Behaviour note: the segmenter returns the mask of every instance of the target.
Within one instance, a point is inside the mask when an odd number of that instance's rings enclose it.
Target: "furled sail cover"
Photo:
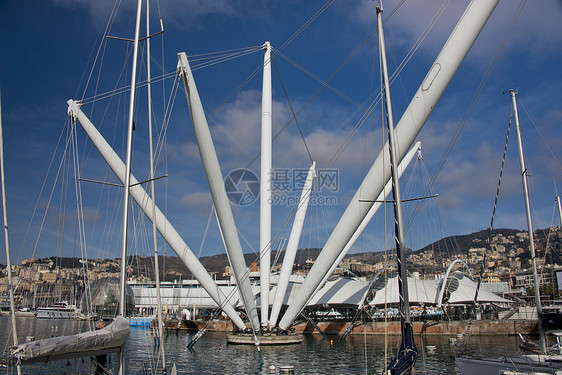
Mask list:
[[[50,360],[58,360],[83,356],[92,356],[102,352],[111,352],[120,347],[125,343],[129,333],[129,327],[125,318],[119,316],[108,326],[95,331],[89,331],[74,335],[50,338],[35,341],[19,345],[12,351],[13,358],[20,363],[48,362]]]
[[[396,357],[394,357],[388,367],[389,373],[392,375],[399,375],[416,374],[412,370],[414,369],[418,354],[413,335],[413,330],[411,324],[407,323],[404,323],[402,329],[402,338],[401,345]]]

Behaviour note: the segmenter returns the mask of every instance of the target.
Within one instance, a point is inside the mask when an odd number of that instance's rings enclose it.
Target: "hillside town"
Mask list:
[[[455,251],[441,249],[441,240],[417,251],[410,252],[408,256],[408,267],[415,278],[431,279],[444,273],[448,266],[454,262],[459,270],[476,280],[480,278],[482,263],[485,257],[485,265],[482,282],[486,284],[497,284],[493,290],[506,294],[525,296],[534,294],[532,286],[533,281],[527,232],[511,230],[507,231],[495,231],[489,237],[484,230],[477,235],[473,234],[467,242]],[[60,258],[52,257],[43,259],[27,259],[12,267],[16,301],[16,305],[31,307],[43,306],[62,300],[78,302],[87,283],[106,278],[119,277],[119,259],[106,259],[84,260],[73,258]],[[562,246],[562,231],[559,227],[536,231],[536,248],[538,255],[537,261],[542,295],[547,299],[561,299],[560,286],[562,282],[562,262],[560,257]],[[362,276],[371,277],[388,264],[387,268],[391,273],[395,268],[395,254],[392,249],[384,252],[353,254],[346,256],[333,275],[347,277]],[[151,258],[137,259],[132,256],[127,268],[128,282],[143,283],[151,282],[153,278],[150,269]],[[165,279],[176,282],[191,278],[187,270],[180,263],[179,258],[167,257],[166,261],[168,265],[164,272]],[[5,265],[1,271],[0,290],[3,305],[7,304],[8,283]],[[208,267],[208,271],[214,275],[215,279],[229,279],[232,275],[230,267],[225,265],[222,270]],[[315,260],[307,259],[294,267],[295,273],[305,276]],[[250,271],[259,272],[257,264],[249,262]],[[280,268],[282,257],[273,267],[274,271]]]

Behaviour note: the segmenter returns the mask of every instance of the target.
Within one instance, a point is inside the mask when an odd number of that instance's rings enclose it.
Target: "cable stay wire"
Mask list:
[[[351,59],[355,55],[360,51],[363,47],[377,32],[372,32],[353,52],[345,61],[316,92],[296,113],[292,110],[293,118],[285,123],[285,124],[276,134],[273,139],[274,140],[285,130],[290,123],[296,119],[298,114],[317,96],[336,75]],[[434,21],[430,27],[426,28],[418,40],[419,41],[412,48],[397,70],[392,74],[392,83],[397,77],[417,50],[437,20],[443,12],[441,11],[438,15],[434,17]],[[362,118],[354,128],[353,133],[354,135],[360,127],[370,115],[380,100],[380,91],[375,100],[372,101]],[[283,223],[281,230],[271,239],[271,243],[276,240],[280,233],[289,223],[289,219],[294,216],[296,208],[288,215]],[[389,15],[385,20],[385,21],[392,16],[395,12],[406,0],[403,0]],[[249,162],[248,167],[260,156],[260,152]],[[299,130],[304,141],[304,137],[299,125]],[[337,157],[331,160],[330,164],[331,166]],[[341,147],[338,155],[340,155],[343,150]],[[351,137],[348,137],[346,144],[350,141]],[[260,255],[257,256],[256,261],[260,259]],[[450,0],[445,3],[450,3]]]
[[[223,55],[221,56],[231,55],[244,52],[250,50],[256,50],[262,49],[263,46],[259,45],[260,46],[240,47],[242,48],[231,49],[219,51],[215,51],[198,54],[189,54],[188,57],[191,62],[199,61],[207,59],[216,58],[217,55]]]
[[[306,139],[304,135],[293,107],[289,98],[289,96],[286,89],[281,77],[280,73],[274,61],[272,59],[272,62],[276,72],[286,98],[288,104],[292,114],[292,118],[296,125],[300,134],[302,140],[305,148],[309,157],[311,163],[313,163],[313,159],[309,148],[306,142]]]
[[[331,0],[327,2],[312,16],[295,32],[279,47],[279,50],[283,50],[290,44],[303,32],[325,11],[335,2],[335,0]]]
[[[518,19],[519,19],[527,0],[521,0],[521,1],[506,31],[479,84],[475,91],[467,109],[460,122],[439,163],[433,175],[428,188],[433,186],[437,178],[444,166],[447,159],[460,136],[462,130],[466,124],[488,80],[506,45]],[[405,227],[408,228],[420,207],[422,203],[420,201]]]
[[[318,82],[324,87],[329,89],[336,94],[353,105],[361,108],[361,105],[355,101],[333,86],[329,84],[329,82],[323,80],[319,77],[296,62],[288,57],[288,56],[277,50],[277,55],[313,79]]]
[[[236,52],[225,52],[220,55],[216,55],[210,56],[206,58],[193,59],[191,54],[188,56],[191,63],[194,63],[191,65],[192,71],[204,68],[224,62],[229,61],[236,58],[245,56],[262,50],[264,46],[252,46],[240,50]],[[216,52],[217,54],[222,52]],[[198,62],[200,64],[194,64]]]
[[[556,162],[561,169],[562,169],[562,163],[559,157],[554,153],[553,149],[540,129],[536,120],[528,110],[521,100],[520,96],[519,98],[518,96],[518,102],[520,105],[524,110],[530,120],[531,123],[537,131],[545,146],[548,150],[551,155],[551,156]]]
[[[335,77],[349,62],[366,44],[376,34],[376,30],[367,36],[367,37],[348,57],[311,97],[307,101],[303,106],[296,111],[294,117],[285,123],[282,127],[274,136],[272,140],[274,142],[284,131],[287,127],[316,97],[324,89],[326,84],[333,80]],[[278,48],[274,48],[272,54],[272,59],[292,42],[316,19],[331,5],[336,1],[332,0],[323,5],[317,12],[286,41]],[[261,63],[256,70],[255,70],[238,86],[211,112],[207,114],[208,119],[212,118],[244,87],[264,68]],[[385,19],[385,22],[404,4],[406,0],[401,0]],[[246,168],[248,168],[262,155],[259,151],[248,163]],[[186,141],[190,138],[186,137],[187,138],[178,145],[180,149]],[[198,55],[190,55],[193,56],[200,56]]]
[[[329,169],[341,155],[354,136],[371,114],[380,101],[381,95],[379,91],[373,98],[373,95],[364,102],[370,104],[367,108],[364,104],[360,105],[343,94],[329,84],[335,77],[367,43],[377,32],[375,28],[362,42],[346,59],[326,81],[320,79],[301,66],[284,55],[280,53],[280,56],[311,77],[321,83],[321,87],[314,93],[296,113],[298,115],[313,101],[324,88],[328,88],[346,100],[355,105],[358,109],[364,111],[363,115],[353,128],[349,131],[347,136],[330,160],[328,164]],[[402,61],[390,77],[390,83],[393,84],[403,70],[418,50],[422,43],[426,38],[452,0],[447,0],[443,4],[411,48]],[[385,22],[401,7],[405,0],[403,0],[391,11],[384,21]],[[286,128],[292,120],[291,118],[272,139],[275,140]],[[250,165],[259,157],[259,153],[250,163]]]

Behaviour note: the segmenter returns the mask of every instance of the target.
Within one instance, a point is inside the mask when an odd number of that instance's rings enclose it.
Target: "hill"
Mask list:
[[[521,259],[527,262],[530,258],[529,243],[526,232],[512,229],[494,229],[491,233],[487,230],[483,230],[469,234],[451,236],[443,238],[417,250],[408,249],[407,254],[423,254],[427,252],[432,252],[433,259],[446,258],[453,254],[468,254],[469,248],[484,248],[489,240],[493,243],[515,249],[519,248],[523,249]],[[183,262],[176,256],[159,256],[159,261],[161,280],[168,281],[192,278],[191,274]],[[549,262],[558,264],[562,264],[560,253],[562,246],[562,231],[558,231],[558,235],[549,237],[549,229],[535,230],[535,246],[539,256],[544,256],[544,249],[548,247],[546,242],[550,241],[550,248],[556,250],[550,253]],[[226,254],[216,254],[216,255],[200,257],[200,261],[209,273],[214,274],[216,278],[221,279],[229,262]],[[133,275],[142,275],[154,280],[154,262],[152,257],[130,256],[128,262],[132,269]],[[315,261],[322,249],[316,248],[298,249],[295,262],[300,269],[306,268],[310,266],[307,260]],[[51,257],[37,260],[39,263],[50,263],[53,270],[56,265],[65,268],[75,268],[82,267],[82,262],[77,258],[67,258]],[[366,264],[374,264],[382,260],[384,251],[377,251],[348,254],[346,258]],[[107,271],[118,272],[118,259],[112,260],[97,259],[88,261],[90,267],[95,267],[101,263],[105,262]],[[283,260],[284,251],[272,251],[272,265],[281,265]],[[244,254],[247,266],[251,267],[253,263],[259,263],[259,254],[255,253]],[[390,249],[389,253],[392,257],[395,253]],[[415,264],[411,265],[416,268]]]

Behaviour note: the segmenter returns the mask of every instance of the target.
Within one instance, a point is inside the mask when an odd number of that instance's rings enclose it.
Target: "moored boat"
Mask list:
[[[36,314],[36,318],[53,319],[78,319],[80,316],[80,310],[74,305],[72,305],[65,301],[63,301],[46,307],[42,307],[38,308]]]

